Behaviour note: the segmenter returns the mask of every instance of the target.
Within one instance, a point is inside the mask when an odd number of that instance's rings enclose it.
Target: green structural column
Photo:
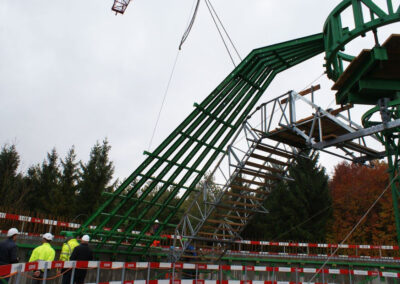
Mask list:
[[[397,234],[397,242],[400,247],[400,213],[399,209],[400,189],[399,163],[400,153],[400,128],[394,128],[376,134],[377,137],[385,147],[389,169],[390,183],[392,195],[393,208],[394,212]],[[388,99],[381,99],[378,106],[375,107],[362,116],[363,127],[371,127],[382,123],[386,124],[397,119],[400,119],[400,100],[389,101]],[[371,119],[375,114],[380,114],[381,120],[376,120],[376,115],[374,120]]]

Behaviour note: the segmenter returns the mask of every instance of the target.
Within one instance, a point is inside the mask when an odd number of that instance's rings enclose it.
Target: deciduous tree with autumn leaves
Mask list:
[[[329,242],[336,243],[341,242],[352,229],[371,206],[374,202],[389,185],[388,165],[383,162],[374,162],[373,167],[369,167],[357,164],[344,162],[336,165],[330,185],[333,203],[333,217],[330,223],[330,228],[327,238]],[[396,231],[392,205],[391,190],[389,188],[363,221],[347,240],[346,243],[367,244],[395,244],[396,240]]]

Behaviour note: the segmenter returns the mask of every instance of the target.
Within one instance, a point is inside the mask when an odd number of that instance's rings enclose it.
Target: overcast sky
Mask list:
[[[166,87],[177,52],[180,39],[185,29],[194,0],[133,0],[124,15],[115,16],[111,10],[112,0],[55,0],[51,1],[35,0],[1,0],[0,5],[0,145],[15,143],[22,159],[20,171],[24,171],[33,164],[42,162],[48,152],[55,146],[62,158],[73,144],[80,159],[87,161],[90,149],[95,143],[107,137],[112,147],[111,156],[116,168],[115,177],[125,178],[144,160],[143,150],[148,150],[149,144]],[[243,58],[253,49],[321,32],[323,24],[329,13],[340,1],[302,0],[211,0]],[[152,146],[151,151],[192,111],[194,102],[200,102],[234,69],[202,0],[195,25],[179,56],[175,72]],[[278,76],[259,103],[292,89],[302,90],[323,73],[323,54]],[[334,98],[330,90],[331,82],[323,77],[318,81],[322,86],[317,103],[328,106]],[[398,26],[391,26],[386,33],[395,31]],[[328,167],[332,168],[334,162],[329,162]]]

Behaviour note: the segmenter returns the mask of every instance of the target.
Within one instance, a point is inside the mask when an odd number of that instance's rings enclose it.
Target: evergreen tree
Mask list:
[[[4,145],[1,150],[0,155],[0,194],[1,198],[0,201],[0,205],[5,206],[23,206],[23,199],[27,192],[27,188],[24,183],[23,176],[17,172],[19,166],[20,160],[19,154],[17,153],[15,145],[8,146]]]
[[[79,180],[79,174],[80,174],[78,166],[79,164],[76,160],[75,148],[73,146],[67,154],[63,161],[61,160],[62,171],[60,174],[60,182],[59,189],[55,196],[55,204],[57,204],[56,210],[56,214],[67,217],[75,217],[77,213],[76,210],[76,195],[77,187]]]
[[[90,215],[103,203],[105,199],[102,195],[103,192],[110,192],[114,189],[114,184],[110,184],[114,171],[113,163],[109,159],[109,152],[111,148],[109,145],[107,140],[104,140],[102,144],[96,143],[91,150],[89,161],[85,164],[81,162],[80,164],[81,168],[79,187],[79,194],[77,198],[77,214],[85,214]]]
[[[27,178],[30,189],[30,193],[28,197],[27,203],[32,210],[48,214],[56,214],[58,205],[55,201],[55,197],[58,193],[60,181],[60,174],[58,160],[58,155],[54,147],[51,152],[47,154],[47,159],[43,161],[42,165],[31,166],[28,170],[28,176]]]
[[[318,165],[318,155],[314,153],[309,155],[309,157],[297,156],[295,163],[290,166],[289,171],[289,176],[292,180],[283,180],[273,189],[265,204],[270,214],[257,214],[246,231],[262,232],[262,238],[280,240],[317,242],[326,240],[327,228],[327,224],[331,217],[332,213],[332,202],[330,192],[328,186],[328,177],[325,172],[325,169]]]

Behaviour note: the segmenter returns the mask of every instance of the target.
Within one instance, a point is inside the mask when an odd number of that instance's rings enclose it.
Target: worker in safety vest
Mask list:
[[[53,261],[55,257],[55,250],[51,247],[50,242],[53,240],[54,236],[50,233],[45,233],[43,236],[43,241],[42,245],[39,246],[34,249],[31,256],[28,262],[45,261]],[[43,271],[39,270],[38,270],[33,273],[34,278],[40,278],[38,279],[33,279],[32,284],[37,284],[41,283],[41,278],[43,278]]]
[[[156,219],[154,224],[150,230],[149,232],[151,236],[155,235],[159,230],[160,226],[160,223],[158,219]],[[158,240],[154,240],[152,244],[151,245],[152,247],[156,247],[160,246],[160,241]]]
[[[72,253],[75,247],[79,246],[79,242],[78,241],[75,237],[73,232],[66,232],[65,235],[67,238],[66,242],[64,242],[62,248],[59,259],[61,261],[69,261]],[[62,269],[61,271],[62,275],[63,273],[62,284],[69,284],[71,279],[71,270],[69,269]]]

